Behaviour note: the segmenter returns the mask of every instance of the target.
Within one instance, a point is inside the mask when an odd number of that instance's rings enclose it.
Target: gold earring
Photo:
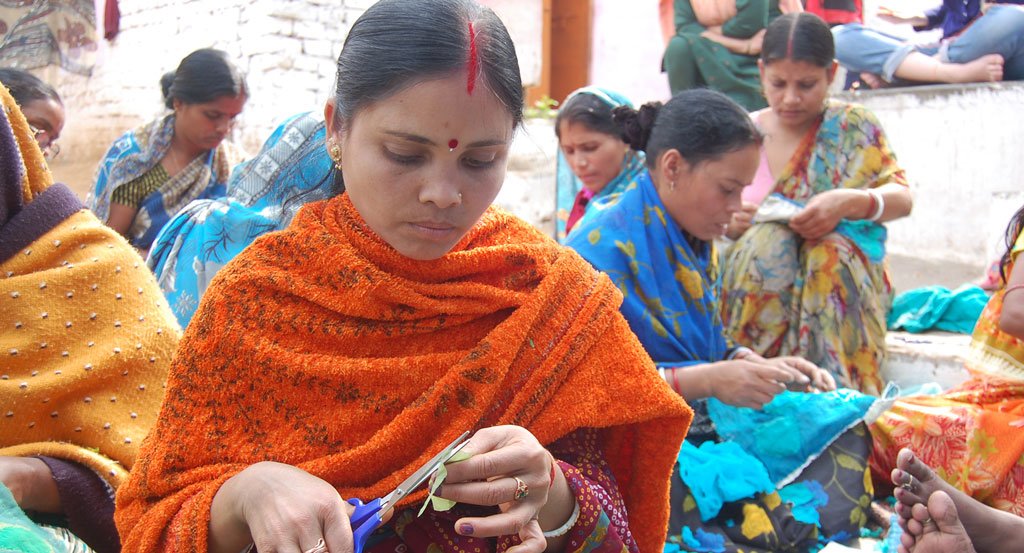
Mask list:
[[[327,148],[329,156],[332,160],[336,169],[340,171],[342,168],[342,151],[340,146],[335,139],[329,139]]]

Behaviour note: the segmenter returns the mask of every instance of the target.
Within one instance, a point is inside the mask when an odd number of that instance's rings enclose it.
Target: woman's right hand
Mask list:
[[[710,388],[711,396],[729,405],[759,409],[769,402],[779,393],[786,390],[786,384],[792,377],[790,372],[765,363],[743,359],[734,359],[717,363],[709,374],[712,380]]]
[[[353,537],[348,515],[354,508],[343,500],[335,488],[327,482],[291,465],[273,462],[262,462],[250,466],[227,481],[216,494],[211,511],[210,534],[210,551],[222,551],[236,553],[252,541],[258,550],[282,553],[300,553],[314,547],[322,538],[331,553],[344,553],[353,551]]]

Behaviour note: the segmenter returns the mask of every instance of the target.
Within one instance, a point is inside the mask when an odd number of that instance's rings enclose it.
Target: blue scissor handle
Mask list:
[[[353,529],[354,545],[354,553],[362,553],[364,547],[370,534],[372,534],[382,523],[381,513],[380,512],[382,504],[380,497],[365,504],[357,498],[351,498],[347,500],[349,504],[355,506],[355,510],[350,516],[350,522]]]

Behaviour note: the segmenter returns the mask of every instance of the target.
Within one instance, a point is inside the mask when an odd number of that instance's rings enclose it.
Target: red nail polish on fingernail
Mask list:
[[[459,526],[459,533],[463,535],[473,535],[473,526],[468,523],[464,523]]]

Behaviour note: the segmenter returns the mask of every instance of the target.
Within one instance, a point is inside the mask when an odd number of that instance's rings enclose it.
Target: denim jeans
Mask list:
[[[939,44],[923,45],[912,44],[903,39],[857,24],[844,25],[833,28],[837,60],[849,71],[859,73],[865,72],[879,75],[887,81],[892,81],[895,72],[909,54],[916,51],[929,56],[939,55],[941,61],[955,63],[967,63],[988,54],[1001,54],[1004,59],[1004,80],[1024,80],[1024,6],[1014,5],[992,5],[985,14],[978,18],[960,34]]]

